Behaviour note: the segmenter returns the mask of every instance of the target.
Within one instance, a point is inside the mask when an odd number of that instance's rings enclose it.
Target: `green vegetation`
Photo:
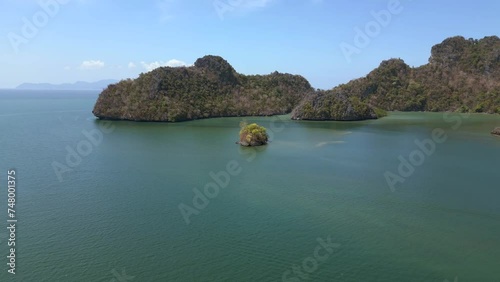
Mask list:
[[[336,91],[331,90],[329,91],[317,91],[304,99],[292,113],[292,119],[303,120],[326,120],[351,121],[377,118],[377,115],[373,107],[362,101],[357,96],[348,96]]]
[[[500,40],[496,35],[478,40],[455,37],[449,38],[432,48],[431,56],[428,64],[415,68],[411,68],[400,59],[392,59],[381,63],[379,67],[372,71],[367,76],[336,87],[334,90],[352,96],[356,96],[369,104],[381,109],[393,111],[449,111],[466,112],[499,113],[500,97]]]
[[[206,56],[197,60],[193,66],[176,68],[163,67],[141,75],[136,79],[130,79],[111,85],[101,93],[93,110],[94,115],[103,119],[112,119],[142,121],[164,121],[173,122],[215,117],[242,116],[263,116],[292,113],[292,119],[317,120],[359,120],[379,118],[388,114],[384,111],[440,111],[490,113],[500,113],[500,39],[494,35],[480,40],[452,37],[433,47],[428,64],[415,68],[410,67],[402,59],[391,59],[383,62],[365,77],[354,80],[326,91],[319,90],[315,91],[303,76],[275,72],[268,75],[244,75],[237,73],[229,63],[219,56]]]
[[[101,93],[93,110],[94,115],[103,119],[112,119],[142,121],[164,121],[173,122],[215,117],[242,116],[263,116],[290,113],[306,94],[313,90],[308,81],[301,76],[275,72],[269,75],[246,75],[238,74],[229,63],[219,56],[206,56],[197,60],[193,67],[182,67],[178,68],[162,67],[145,74],[141,74],[138,78],[133,80],[129,79],[110,86]]]
[[[242,122],[240,125],[241,129],[239,135],[240,137],[239,144],[243,146],[260,146],[264,145],[268,143],[268,135],[265,128],[254,123],[249,125],[245,122]]]
[[[384,110],[379,108],[374,108],[375,113],[377,117],[377,118],[381,118],[386,116],[388,115],[387,111]]]

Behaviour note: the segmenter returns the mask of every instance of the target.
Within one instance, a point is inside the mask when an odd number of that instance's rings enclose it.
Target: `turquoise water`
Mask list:
[[[461,116],[457,114],[446,116],[440,113],[393,113],[381,120],[358,122],[292,122],[287,116],[246,118],[247,122],[257,122],[270,130],[273,138],[268,146],[255,150],[236,146],[241,118],[210,119],[176,124],[96,121],[91,112],[98,94],[91,92],[0,91],[0,211],[4,228],[0,228],[0,281],[441,281],[500,281],[500,139],[488,133],[500,123],[500,116],[484,115]],[[7,171],[10,167],[17,169],[17,246],[16,275],[7,274]],[[398,175],[399,155],[406,159],[420,150],[415,142],[432,138],[432,131],[439,128],[446,134],[446,141],[434,144],[436,148],[415,167],[413,173],[391,189],[384,175],[387,171]],[[208,183],[212,198],[198,199],[197,207],[193,205],[194,188],[202,192]],[[322,261],[314,257],[315,250],[330,237],[330,247],[321,249]],[[181,203],[195,212],[185,218],[178,207]],[[220,177],[224,188],[213,180],[211,172],[229,177]]]

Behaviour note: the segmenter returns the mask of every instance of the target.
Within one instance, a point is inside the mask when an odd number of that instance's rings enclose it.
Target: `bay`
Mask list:
[[[1,259],[0,281],[283,281],[284,276],[295,281],[446,281],[499,281],[500,236],[500,187],[499,183],[500,139],[489,132],[500,124],[500,116],[479,114],[407,113],[392,112],[384,119],[358,122],[319,122],[291,121],[288,116],[223,118],[177,123],[142,123],[96,120],[91,113],[98,92],[1,90],[0,96],[0,210],[7,216],[6,170],[13,168],[17,170],[17,264],[15,276],[7,273],[6,256]],[[270,131],[272,141],[268,146],[256,149],[242,148],[235,144],[238,138],[239,122],[258,122]],[[398,176],[402,158],[411,162],[411,156],[423,156],[402,183],[397,181],[392,189],[385,176],[389,172]],[[441,132],[446,139],[427,154],[416,144],[432,140],[434,131]],[[314,257],[315,249],[328,239],[336,246],[320,252],[327,257],[321,261]],[[0,252],[8,255],[7,228],[0,228]],[[202,193],[208,184],[213,198],[197,199],[195,189]],[[178,209],[181,204],[197,210],[187,217]],[[228,174],[228,166],[239,173]],[[222,186],[212,176],[219,175]]]

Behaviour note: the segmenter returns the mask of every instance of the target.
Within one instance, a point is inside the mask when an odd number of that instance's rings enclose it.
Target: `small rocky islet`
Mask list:
[[[240,132],[240,139],[236,143],[242,146],[247,147],[262,146],[267,144],[269,140],[269,136],[268,136],[266,128],[255,123],[251,124],[246,124],[248,123],[244,122],[240,124],[241,129]]]
[[[500,127],[496,127],[491,133],[491,134],[500,136]]]

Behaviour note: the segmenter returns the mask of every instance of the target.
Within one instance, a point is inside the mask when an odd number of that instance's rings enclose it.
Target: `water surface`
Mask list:
[[[1,262],[0,281],[216,281],[282,281],[283,272],[290,271],[293,278],[293,265],[302,267],[303,260],[313,256],[319,238],[326,240],[329,235],[337,246],[325,261],[319,263],[306,279],[289,281],[451,281],[500,281],[500,196],[499,175],[500,139],[489,134],[500,122],[500,117],[491,115],[449,116],[439,113],[392,113],[384,119],[360,122],[292,122],[288,116],[245,118],[248,122],[257,122],[271,130],[273,140],[269,145],[255,151],[235,145],[242,118],[211,119],[172,124],[158,123],[106,122],[97,120],[90,114],[98,93],[91,92],[0,91],[0,211],[6,211],[6,170],[16,167],[18,176],[18,263],[15,277],[7,273],[5,255]],[[403,183],[397,183],[392,192],[384,176],[386,172],[398,173],[399,157],[407,158],[420,148],[414,142],[429,139],[435,129],[442,129],[448,139],[436,147]],[[194,188],[201,190],[213,180],[209,174],[227,170],[228,164],[237,166],[239,174],[230,177],[229,182],[204,208],[191,215],[187,224],[179,209],[180,204],[193,207]],[[7,254],[7,232],[0,228],[0,253]],[[92,141],[84,134],[100,132],[103,138]],[[74,150],[86,153],[79,159],[67,155]],[[56,175],[55,166],[69,169]]]

